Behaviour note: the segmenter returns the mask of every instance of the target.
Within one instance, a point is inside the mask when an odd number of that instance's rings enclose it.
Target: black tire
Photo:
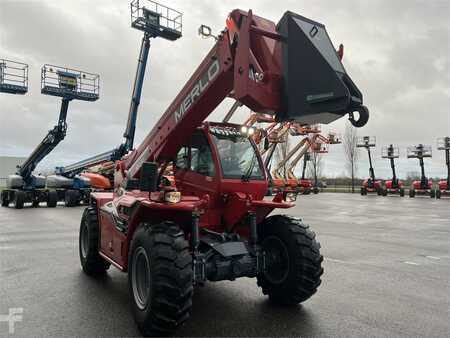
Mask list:
[[[1,205],[3,207],[7,207],[9,206],[9,202],[8,195],[5,191],[3,191],[0,193]]]
[[[319,192],[319,190],[316,186],[314,189],[313,187],[313,192],[314,194],[318,194]]]
[[[32,207],[35,208],[39,207],[39,203],[40,203],[39,199],[34,199],[32,202]]]
[[[58,199],[58,195],[57,191],[51,190],[47,192],[47,207],[53,208],[57,206]]]
[[[310,188],[306,188],[303,193],[303,195],[308,195],[312,193],[310,192],[312,192]]]
[[[434,189],[430,189],[430,196],[433,200],[436,196],[436,190]]]
[[[360,192],[362,196],[368,195],[367,194],[367,189],[365,187],[361,187],[361,191]]]
[[[400,197],[404,197],[405,196],[405,192],[404,188],[400,188],[399,195],[400,193]]]
[[[382,188],[378,188],[376,189],[377,193],[378,196],[382,196],[383,194],[383,192]]]
[[[20,191],[15,191],[14,196],[14,207],[17,209],[21,209],[24,207],[25,197],[25,193],[26,192],[18,190]]]
[[[257,283],[262,289],[263,294],[268,295],[270,300],[274,303],[284,305],[294,305],[303,302],[309,298],[314,294],[321,283],[321,276],[323,273],[323,269],[321,265],[323,257],[320,253],[320,244],[316,241],[314,232],[310,230],[308,226],[302,223],[300,219],[290,217],[282,215],[275,215],[268,218],[261,223],[259,227],[259,240],[263,248],[266,252],[266,260],[268,267],[264,273],[257,276]],[[277,261],[271,264],[271,260]]]
[[[351,123],[353,126],[358,128],[363,126],[368,122],[369,118],[369,111],[367,107],[363,105],[362,105],[356,110],[359,114],[359,119],[357,120],[354,119],[354,114],[352,111],[349,115],[349,119]]]
[[[441,197],[441,191],[442,190],[438,189],[436,191],[436,199],[440,199]]]
[[[192,305],[193,283],[192,257],[189,251],[189,247],[183,233],[178,226],[171,222],[165,222],[157,225],[142,224],[135,232],[130,248],[128,269],[130,294],[132,298],[132,309],[137,326],[143,335],[154,336],[168,335],[174,332],[176,328],[189,318]],[[150,283],[147,287],[141,286],[146,282]]]
[[[409,192],[409,196],[410,198],[414,198],[415,196],[415,189],[410,189]]]
[[[382,189],[382,196],[386,197],[388,194],[388,193],[387,189]]]
[[[84,211],[80,224],[79,239],[79,255],[82,268],[85,273],[92,276],[104,274],[111,264],[107,262],[99,255],[99,239],[100,235],[97,211],[94,207],[87,207]]]
[[[66,190],[65,193],[65,206],[68,207],[72,207],[76,206],[80,204],[81,195],[79,191],[75,190]]]

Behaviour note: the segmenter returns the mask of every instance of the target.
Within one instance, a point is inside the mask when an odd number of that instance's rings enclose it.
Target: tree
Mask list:
[[[311,152],[310,155],[309,167],[308,173],[309,171],[309,176],[313,178],[314,182],[314,187],[318,187],[318,177],[321,177],[323,169],[323,163],[324,165],[322,153],[315,152]]]
[[[359,155],[357,144],[358,137],[357,134],[357,129],[348,122],[346,128],[343,141],[343,145],[345,153],[346,159],[346,168],[351,176],[352,192],[353,194],[355,191],[355,177],[357,170],[357,163]]]

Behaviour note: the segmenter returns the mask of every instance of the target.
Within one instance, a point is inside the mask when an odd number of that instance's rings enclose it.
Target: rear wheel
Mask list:
[[[48,191],[47,196],[47,207],[53,208],[57,206],[58,199],[58,195],[57,191],[51,190],[52,191]]]
[[[132,308],[135,320],[143,335],[154,335],[159,336],[168,335],[174,332],[176,328],[189,318],[192,305],[193,284],[192,257],[189,251],[189,247],[183,233],[178,226],[171,222],[165,222],[158,225],[152,225],[144,224],[139,227],[134,234],[129,253],[129,287],[132,298]]]
[[[80,202],[81,195],[79,191],[75,190],[66,190],[65,193],[65,205],[66,207],[70,207],[77,206]]]
[[[439,199],[441,198],[441,191],[442,190],[438,189],[436,191],[436,198]]]
[[[314,194],[318,194],[319,192],[319,188],[315,187],[314,189],[313,187],[313,192]]]
[[[26,192],[18,190],[20,191],[16,191],[14,195],[14,207],[17,209],[21,209],[24,207],[25,197],[25,193]]]
[[[321,276],[323,273],[323,269],[321,265],[323,258],[320,252],[320,245],[315,239],[315,233],[298,219],[281,215],[276,215],[268,218],[262,222],[259,228],[259,237],[261,245],[266,254],[266,260],[267,268],[265,272],[257,276],[257,283],[262,289],[263,294],[268,295],[270,300],[275,303],[285,305],[294,305],[303,302],[309,298],[314,294],[321,283]]]
[[[361,187],[361,191],[360,192],[362,196],[368,195],[367,194],[367,189],[365,187]]]
[[[405,196],[405,192],[404,188],[400,188],[399,195],[400,193],[400,197],[404,197]]]
[[[79,234],[79,253],[81,265],[84,272],[89,275],[97,275],[104,274],[111,265],[101,257],[99,253],[99,225],[98,221],[97,210],[91,206],[85,209],[82,217]]]
[[[432,199],[435,198],[436,194],[436,190],[434,189],[430,189],[430,196]]]
[[[415,188],[414,190],[413,188],[409,190],[409,196],[410,198],[414,198],[415,196]]]
[[[40,203],[39,199],[34,199],[32,202],[32,207],[36,208],[39,207],[39,203]]]
[[[382,192],[382,196],[386,197],[388,193],[387,189],[383,189]]]
[[[2,191],[0,194],[1,204],[2,207],[7,207],[9,204],[9,200],[8,195],[6,191]]]

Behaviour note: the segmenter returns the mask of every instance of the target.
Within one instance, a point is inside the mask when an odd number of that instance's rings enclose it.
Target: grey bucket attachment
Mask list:
[[[327,124],[349,113],[352,124],[359,127],[367,123],[369,113],[366,107],[362,105],[363,101],[362,94],[358,89],[346,72],[328,35],[324,25],[291,12],[286,12],[281,19],[277,26],[277,31],[282,37],[282,66],[283,72],[282,95],[282,111],[278,113],[278,119],[283,121],[290,120],[306,124],[322,123]],[[353,112],[359,112],[359,120],[355,119]]]

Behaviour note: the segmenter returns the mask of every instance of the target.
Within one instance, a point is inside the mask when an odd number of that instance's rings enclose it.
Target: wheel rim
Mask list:
[[[288,252],[286,245],[283,243],[281,239],[275,236],[270,236],[263,241],[262,245],[266,254],[266,261],[267,267],[264,273],[265,276],[268,281],[274,284],[279,284],[283,282],[287,277],[289,273],[289,266],[290,264]]]
[[[147,253],[143,247],[138,247],[135,251],[133,255],[132,264],[132,287],[134,299],[136,304],[140,310],[144,310],[147,306],[149,302],[150,294],[150,268],[149,259]]]
[[[83,224],[85,225],[81,228],[80,240],[80,244],[81,254],[85,260],[88,254],[89,240],[89,236],[87,224]]]

